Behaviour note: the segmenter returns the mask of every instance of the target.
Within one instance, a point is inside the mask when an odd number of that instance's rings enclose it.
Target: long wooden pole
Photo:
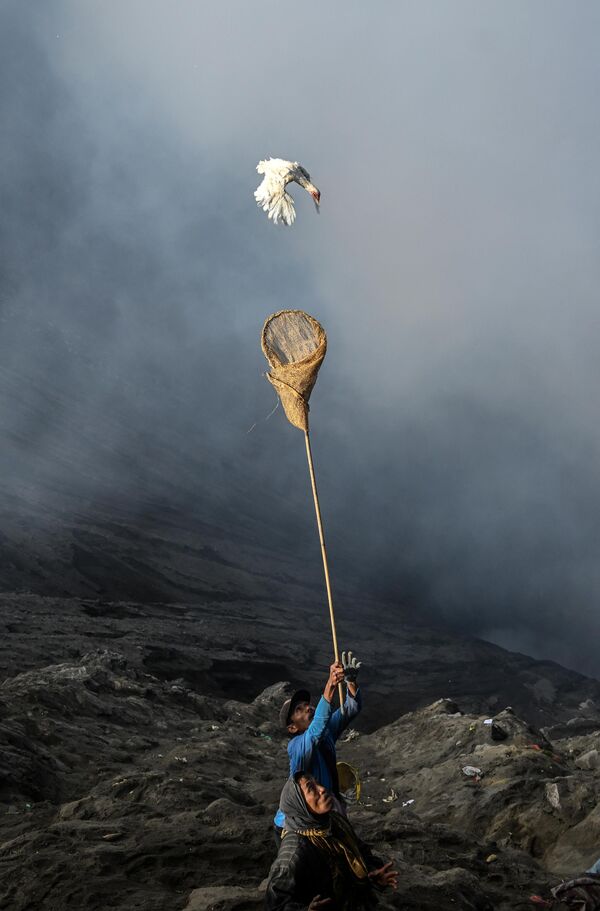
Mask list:
[[[339,663],[339,654],[332,596],[329,572],[327,554],[323,530],[322,520],[315,476],[310,440],[308,429],[305,432],[305,442],[317,522],[323,563],[332,634],[335,661]],[[344,698],[342,685],[341,682],[338,686],[341,710],[344,711]]]

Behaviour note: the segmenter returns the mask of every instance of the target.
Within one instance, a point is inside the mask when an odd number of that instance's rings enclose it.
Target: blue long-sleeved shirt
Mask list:
[[[311,723],[305,732],[291,737],[287,747],[290,763],[290,776],[299,771],[307,771],[322,785],[330,789],[334,786],[330,769],[335,768],[336,758],[336,749],[335,744],[341,734],[362,709],[362,697],[359,689],[354,698],[347,692],[343,715],[340,708],[333,712],[331,704],[323,697],[319,700]],[[277,826],[283,827],[285,820],[283,812],[279,808],[273,820]]]

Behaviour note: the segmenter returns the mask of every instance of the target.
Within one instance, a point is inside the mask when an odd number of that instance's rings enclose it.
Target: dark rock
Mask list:
[[[244,625],[244,612],[232,609],[232,627],[220,614],[176,608],[102,605],[94,616],[69,602],[68,644],[57,635],[53,622],[57,605],[41,599],[4,600],[4,609],[27,613],[27,628],[44,627],[43,639],[18,640],[19,663],[0,685],[0,907],[17,911],[135,909],[157,911],[201,908],[203,902],[231,911],[261,907],[263,882],[273,857],[272,818],[287,770],[286,741],[276,722],[281,702],[304,678],[318,697],[329,655],[311,657],[302,642],[280,653],[278,626],[265,633],[273,672],[284,663],[295,669],[290,681],[264,683],[265,657],[251,683],[253,645],[250,624],[238,638],[245,647],[236,653],[231,636]],[[598,769],[577,769],[576,759],[596,749],[595,735],[581,733],[555,744],[513,708],[496,713],[490,733],[488,697],[479,699],[482,712],[472,711],[473,691],[467,687],[463,697],[438,699],[397,717],[377,730],[340,744],[339,755],[360,770],[364,796],[350,811],[357,828],[381,856],[395,858],[401,874],[398,895],[385,900],[381,908],[446,909],[516,909],[533,892],[547,891],[557,872],[580,869],[597,858]],[[371,686],[365,664],[366,719],[375,705],[390,715],[398,701],[386,687],[401,686],[393,674]],[[244,664],[227,682],[212,679],[206,693],[197,689],[218,653]],[[98,647],[89,625],[120,625],[123,651]],[[151,652],[139,632],[144,609],[144,636],[155,639],[153,648],[178,652],[170,671],[166,652]],[[481,780],[467,780],[460,770],[468,764],[483,769]],[[560,709],[567,718],[572,703],[583,700],[585,686]],[[550,690],[544,683],[536,689],[545,706]],[[529,663],[526,686],[537,686]],[[38,659],[50,651],[57,657],[51,664]],[[494,724],[504,733],[502,742],[493,737]],[[204,638],[192,641],[200,622]],[[365,648],[377,652],[366,633]],[[434,686],[433,674],[420,693]],[[511,702],[519,688],[511,684]],[[384,803],[392,791],[398,798]]]

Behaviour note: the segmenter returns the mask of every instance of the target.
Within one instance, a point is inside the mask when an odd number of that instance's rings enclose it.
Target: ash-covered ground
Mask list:
[[[244,911],[262,905],[262,887],[273,857],[272,818],[287,771],[286,741],[274,722],[289,687],[307,684],[317,698],[331,660],[330,632],[318,559],[299,560],[295,523],[267,535],[268,515],[259,518],[242,495],[190,500],[187,473],[169,487],[141,483],[135,498],[118,499],[104,478],[94,499],[85,500],[78,485],[44,479],[18,485],[9,472],[1,479],[0,600],[0,908],[12,911],[133,911]],[[389,906],[416,909],[527,908],[530,894],[545,893],[561,874],[578,873],[595,860],[599,850],[597,740],[600,729],[600,683],[570,670],[433,627],[409,605],[375,599],[333,567],[340,647],[359,654],[365,707],[355,726],[358,736],[340,745],[339,755],[358,768],[364,783],[360,803],[350,809],[358,831],[397,862],[401,883]],[[462,772],[468,764],[482,770],[476,781]],[[198,467],[181,459],[190,477]]]
[[[0,654],[3,678],[0,688],[0,908],[15,910],[109,909],[245,911],[262,906],[262,884],[273,858],[272,817],[286,772],[286,742],[274,720],[289,686],[305,681],[317,694],[329,661],[327,638],[317,624],[300,622],[314,596],[296,587],[287,603],[234,598],[177,603],[153,603],[15,593],[0,597]],[[361,653],[365,707],[354,736],[340,745],[339,756],[361,770],[362,798],[350,811],[359,833],[396,861],[401,876],[398,892],[386,902],[395,909],[528,909],[531,894],[544,893],[565,874],[580,872],[598,856],[600,773],[596,749],[600,730],[600,684],[552,664],[537,662],[476,640],[463,640],[419,627],[390,606],[356,603],[343,624],[345,643]],[[467,777],[461,769],[470,765],[481,770],[481,776]]]

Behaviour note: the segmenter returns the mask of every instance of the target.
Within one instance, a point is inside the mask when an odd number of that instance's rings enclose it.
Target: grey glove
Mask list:
[[[344,677],[347,682],[356,683],[357,678],[362,662],[358,661],[356,657],[353,657],[352,651],[342,652],[342,664],[344,672]]]

